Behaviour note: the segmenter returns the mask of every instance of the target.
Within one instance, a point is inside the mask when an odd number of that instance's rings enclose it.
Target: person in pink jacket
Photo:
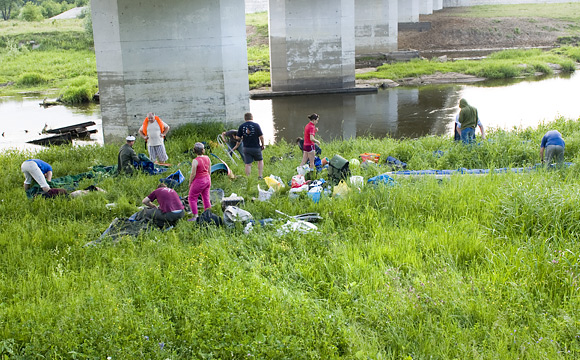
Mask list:
[[[204,155],[205,151],[204,144],[197,142],[194,146],[194,151],[197,156],[192,162],[192,168],[189,180],[189,188],[188,200],[193,216],[193,217],[187,221],[196,221],[198,217],[197,200],[201,194],[204,208],[204,211],[211,207],[210,198],[211,179],[210,175],[211,167],[211,161],[208,156]]]

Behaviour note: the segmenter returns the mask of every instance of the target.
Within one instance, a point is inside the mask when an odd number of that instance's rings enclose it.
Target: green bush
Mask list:
[[[40,7],[29,2],[22,8],[20,13],[20,17],[22,20],[31,22],[34,21],[40,21],[44,18],[42,12],[41,7]]]
[[[83,25],[86,35],[92,39],[93,39],[93,33],[92,14],[89,6],[88,8],[84,9],[81,14],[83,19]]]
[[[552,68],[547,64],[542,62],[535,62],[532,64],[534,71],[540,72],[544,74],[552,74],[553,72]]]
[[[564,59],[558,64],[562,66],[562,71],[567,72],[574,72],[576,69],[576,62],[570,59]]]
[[[62,12],[62,5],[51,0],[49,0],[41,3],[41,9],[42,13],[45,18],[50,18],[59,14]]]
[[[248,75],[250,76],[249,77],[249,83],[250,89],[254,89],[262,87],[265,87],[270,85],[270,72],[264,71],[259,71]]]
[[[47,79],[42,75],[38,73],[34,72],[30,73],[25,73],[21,75],[17,82],[19,85],[30,86],[41,84],[47,82]]]
[[[93,96],[97,93],[98,89],[98,84],[96,79],[85,76],[80,76],[75,78],[68,82],[68,84],[63,91],[60,91],[59,98],[63,103],[68,104],[77,104],[89,102],[93,101]]]

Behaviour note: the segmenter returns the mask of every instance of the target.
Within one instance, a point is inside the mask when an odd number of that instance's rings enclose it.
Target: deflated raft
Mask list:
[[[406,170],[387,172],[386,175],[393,176],[433,176],[437,178],[447,177],[458,174],[481,175],[492,173],[500,174],[503,173],[527,173],[543,169],[545,165],[537,164],[534,166],[528,167],[508,168],[486,169],[471,169],[461,168],[457,170]],[[564,163],[565,168],[573,165],[573,163],[568,162]],[[558,166],[554,164],[549,167],[554,168]]]

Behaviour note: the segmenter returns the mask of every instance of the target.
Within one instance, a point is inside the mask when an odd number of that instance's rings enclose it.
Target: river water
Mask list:
[[[419,87],[402,87],[380,90],[376,94],[356,95],[322,95],[292,96],[267,100],[250,100],[250,107],[255,119],[262,127],[267,143],[274,143],[283,139],[289,142],[302,135],[304,126],[308,122],[307,115],[314,112],[320,115],[318,136],[323,140],[344,139],[367,135],[379,138],[389,136],[395,138],[415,138],[428,135],[452,135],[454,119],[459,110],[458,103],[462,97],[478,109],[480,117],[485,127],[507,129],[533,127],[544,121],[549,122],[560,116],[575,119],[580,118],[580,103],[575,92],[580,88],[580,73],[571,75],[508,81],[490,81],[466,85],[427,85]],[[100,109],[98,105],[77,107],[69,106],[57,106],[45,108],[39,105],[43,98],[35,96],[0,97],[0,133],[0,152],[10,148],[35,150],[42,147],[25,143],[37,138],[46,124],[51,129],[88,121],[95,121],[99,133],[90,135],[94,142],[103,143]],[[167,120],[170,124],[170,117],[166,116]]]

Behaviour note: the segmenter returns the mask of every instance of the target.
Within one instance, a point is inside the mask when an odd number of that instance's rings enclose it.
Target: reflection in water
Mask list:
[[[266,140],[271,143],[284,139],[291,142],[298,136],[302,136],[304,126],[308,123],[307,115],[314,112],[322,116],[318,125],[320,137],[325,140],[350,138],[365,135],[381,138],[387,136],[395,138],[414,138],[427,135],[452,135],[453,121],[459,110],[458,103],[462,96],[478,109],[482,122],[486,128],[511,129],[515,127],[533,127],[544,121],[551,121],[560,116],[575,119],[580,118],[580,106],[575,98],[575,91],[580,85],[580,74],[532,80],[491,81],[482,83],[465,85],[430,85],[419,87],[403,87],[381,90],[376,94],[356,95],[319,95],[295,96],[265,100],[251,100],[250,106],[256,120],[266,129],[270,129],[269,133],[265,131]]]
[[[431,85],[419,87],[402,87],[380,90],[376,94],[356,95],[322,95],[292,96],[267,100],[250,100],[250,107],[255,119],[262,127],[267,143],[274,143],[283,139],[292,144],[297,136],[303,136],[303,129],[308,121],[307,116],[314,112],[320,114],[319,135],[322,140],[345,139],[366,135],[381,138],[387,136],[395,138],[413,138],[429,135],[452,135],[453,122],[458,110],[458,102],[462,96],[478,109],[482,122],[486,128],[511,129],[515,127],[533,127],[544,121],[551,121],[560,116],[575,119],[580,118],[580,105],[575,97],[580,84],[580,73],[569,76],[549,77],[541,80],[495,81],[466,85]],[[0,130],[5,136],[0,138],[0,151],[7,148],[32,149],[40,147],[23,143],[38,137],[46,123],[50,129],[88,121],[96,121],[98,133],[91,136],[99,143],[103,143],[99,105],[80,107],[57,106],[44,109],[38,105],[43,98],[21,97],[0,97]]]

